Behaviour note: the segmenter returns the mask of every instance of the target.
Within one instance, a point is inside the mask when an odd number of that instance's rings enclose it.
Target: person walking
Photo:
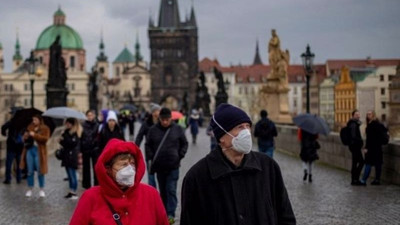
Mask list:
[[[156,104],[151,104],[150,109],[151,113],[141,126],[135,140],[136,145],[140,146],[143,139],[143,137],[145,137],[147,143],[147,135],[150,128],[151,127],[158,122],[159,115],[161,107],[160,105]],[[154,174],[149,173],[149,168],[151,160],[149,158],[146,153],[145,157],[146,159],[147,170],[148,180],[148,184],[154,187],[155,188],[157,188],[157,185],[156,180]]]
[[[97,137],[98,133],[99,125],[95,118],[95,114],[94,110],[88,110],[86,113],[87,120],[82,125],[83,130],[81,140],[81,145],[80,150],[82,154],[82,187],[86,189],[90,188],[92,186],[91,181],[91,171],[93,171],[93,185],[98,185],[97,179],[94,172],[94,168],[97,161],[98,153],[98,141]]]
[[[177,183],[179,176],[179,172],[180,162],[184,157],[187,151],[188,143],[183,130],[180,126],[172,122],[171,114],[171,110],[167,108],[161,108],[159,116],[159,123],[151,127],[147,135],[145,148],[147,156],[151,160],[150,167],[150,173],[156,173],[160,194],[168,216],[170,224],[175,223],[175,213],[177,205]]]
[[[366,183],[371,171],[371,167],[374,166],[375,168],[375,179],[371,183],[371,185],[380,185],[380,180],[382,168],[383,160],[383,154],[382,150],[383,140],[383,136],[388,132],[384,125],[379,122],[374,111],[368,111],[366,118],[367,125],[366,130],[366,143],[364,151],[365,155],[365,165],[364,174],[361,180],[361,185],[366,185]]]
[[[214,225],[227,224],[231,225],[244,224],[260,225],[279,224],[297,224],[292,208],[282,177],[279,166],[273,159],[262,153],[251,151],[252,147],[251,128],[252,123],[248,115],[241,109],[230,104],[222,103],[217,108],[211,119],[210,123],[218,143],[218,147],[190,168],[184,178],[182,188],[182,199],[180,224],[185,225]]]
[[[62,152],[62,161],[61,166],[65,167],[66,172],[68,177],[70,191],[63,197],[65,198],[74,200],[78,199],[77,192],[76,194],[78,183],[77,177],[78,161],[78,154],[80,151],[80,140],[82,133],[82,128],[80,124],[77,119],[73,118],[67,118],[65,122],[65,129],[62,134],[59,142],[63,149]]]
[[[46,197],[44,190],[45,182],[45,175],[48,171],[48,155],[46,146],[47,142],[50,137],[50,131],[49,127],[45,125],[41,116],[40,115],[36,115],[32,117],[32,122],[28,126],[24,135],[24,147],[22,152],[20,165],[20,169],[27,167],[27,175],[28,190],[25,195],[27,197],[31,197],[33,192],[34,184],[34,171],[37,171],[39,184],[40,189],[39,194],[40,197]]]
[[[107,142],[113,138],[116,138],[121,140],[125,140],[124,135],[119,125],[118,124],[118,119],[116,114],[114,111],[110,110],[107,115],[106,122],[106,124],[99,129],[101,129],[98,136],[99,150],[97,154],[100,155],[107,143]]]
[[[191,114],[189,120],[190,131],[192,136],[192,144],[196,144],[197,137],[199,130],[199,114],[197,110],[195,109],[193,109]]]
[[[206,130],[206,134],[210,137],[210,151],[214,150],[217,146],[217,141],[214,134],[211,126],[209,125]]]
[[[319,157],[317,153],[317,151],[320,147],[320,146],[317,140],[318,139],[318,135],[316,134],[312,134],[304,130],[300,129],[299,130],[298,137],[301,143],[301,146],[300,157],[302,161],[303,169],[304,173],[303,177],[303,181],[306,181],[308,176],[308,182],[311,183],[312,181],[312,170],[314,162],[314,161],[319,159]]]
[[[260,114],[261,119],[256,123],[254,131],[254,135],[257,139],[258,145],[258,150],[266,154],[270,157],[273,158],[274,147],[274,137],[278,136],[277,135],[277,131],[276,128],[275,123],[271,121],[268,117],[268,114],[266,110],[262,110],[261,109]]]
[[[7,146],[6,159],[5,180],[2,182],[5,184],[11,184],[11,180],[12,178],[11,174],[12,166],[15,159],[16,165],[18,165],[19,165],[21,160],[21,155],[24,144],[22,136],[22,134],[15,129],[12,125],[10,120],[9,119],[1,128],[1,132],[3,136],[7,136],[6,144]],[[21,182],[21,169],[17,166],[16,171],[16,182],[19,183]],[[10,112],[12,115],[16,112],[12,111]]]
[[[131,142],[127,142],[117,139],[111,139],[106,145],[97,162],[95,168],[97,177],[99,182],[99,186],[92,187],[83,193],[75,209],[70,221],[69,225],[107,224],[111,225],[115,224],[132,225],[139,224],[168,225],[167,216],[158,192],[151,186],[141,183],[145,170],[145,163],[141,151],[138,146]]]
[[[364,165],[364,161],[361,150],[363,146],[363,140],[361,136],[360,128],[361,124],[360,117],[360,113],[357,109],[352,112],[352,118],[348,121],[347,126],[349,127],[350,139],[349,149],[352,154],[352,163],[351,174],[352,178],[351,181],[351,185],[357,185],[355,186],[362,185],[362,184],[359,179],[360,178],[360,174]]]

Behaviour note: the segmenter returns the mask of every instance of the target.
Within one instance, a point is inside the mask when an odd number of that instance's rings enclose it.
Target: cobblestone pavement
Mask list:
[[[296,157],[276,152],[274,157],[281,167],[286,186],[299,224],[313,224],[317,225],[326,224],[400,224],[400,186],[384,184],[380,186],[354,187],[350,185],[350,173],[318,163],[314,168],[313,176],[314,180],[312,184],[302,182],[302,170],[300,160]],[[7,224],[26,225],[36,224],[45,225],[68,224],[78,200],[67,200],[62,197],[68,192],[68,182],[62,180],[66,175],[65,170],[60,167],[60,162],[51,154],[49,164],[49,173],[46,177],[46,198],[38,198],[38,187],[34,191],[33,197],[28,199],[24,196],[27,188],[25,179],[21,184],[16,184],[14,179],[11,185],[0,184],[0,225]],[[205,129],[201,129],[197,145],[191,144],[191,137],[189,131],[186,132],[190,146],[187,154],[182,163],[178,188],[180,193],[181,182],[185,173],[192,165],[209,152],[209,140],[205,133]],[[176,217],[179,218],[180,206],[179,203]],[[146,175],[142,182],[147,182]],[[80,187],[79,194],[84,191]],[[35,184],[37,187],[37,180],[35,176]]]

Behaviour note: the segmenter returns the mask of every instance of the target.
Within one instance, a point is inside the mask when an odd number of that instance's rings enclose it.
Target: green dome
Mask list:
[[[63,49],[83,49],[83,43],[81,38],[79,34],[70,27],[66,25],[62,24],[63,25],[52,25],[46,28],[40,35],[37,41],[36,46],[36,50],[47,49],[49,49],[51,45],[55,40],[58,34],[61,38],[61,44]]]

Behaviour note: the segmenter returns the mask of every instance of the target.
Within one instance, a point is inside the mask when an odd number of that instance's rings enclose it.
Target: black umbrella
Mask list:
[[[328,135],[330,131],[329,127],[324,119],[314,114],[302,114],[293,118],[293,122],[299,127],[304,130],[312,134],[317,134]]]
[[[11,125],[19,132],[27,127],[32,121],[32,117],[36,115],[41,115],[43,112],[35,108],[30,108],[26,109],[17,110],[11,120]],[[55,128],[55,124],[52,118],[47,117],[43,117],[44,124],[45,124],[49,127],[51,134],[52,134]]]
[[[131,104],[125,104],[120,110],[120,111],[124,110],[128,110],[132,112],[135,112],[137,109],[137,107]]]

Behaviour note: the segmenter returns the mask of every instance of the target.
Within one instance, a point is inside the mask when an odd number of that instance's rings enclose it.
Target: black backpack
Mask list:
[[[348,126],[344,126],[346,127],[341,128],[340,133],[340,138],[342,143],[347,146],[350,145],[351,141],[350,128]]]
[[[262,120],[258,126],[257,135],[259,138],[268,139],[272,136],[272,124],[265,120]]]

